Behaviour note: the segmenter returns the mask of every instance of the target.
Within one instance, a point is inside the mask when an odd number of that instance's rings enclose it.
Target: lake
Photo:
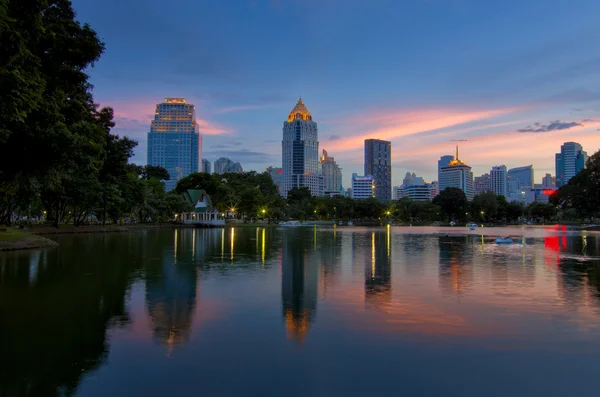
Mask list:
[[[58,235],[59,248],[0,254],[0,396],[365,396],[577,396],[596,395],[600,348],[600,233],[572,232],[557,228],[505,229],[501,233],[523,236],[510,245],[496,245],[493,238],[480,236],[477,229],[470,236],[454,237],[424,235],[435,228],[279,227],[240,227],[220,229],[146,229],[123,233]]]

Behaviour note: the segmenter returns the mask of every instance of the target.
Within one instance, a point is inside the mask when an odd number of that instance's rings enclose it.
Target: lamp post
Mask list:
[[[262,211],[263,221],[263,225],[265,222],[265,217],[266,209],[262,209],[261,213]]]

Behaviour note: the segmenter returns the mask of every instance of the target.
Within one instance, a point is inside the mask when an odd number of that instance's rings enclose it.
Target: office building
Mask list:
[[[450,161],[448,165],[441,167],[439,177],[439,190],[441,194],[447,187],[452,187],[460,189],[464,192],[468,200],[472,200],[474,196],[473,179],[473,174],[470,166],[460,160],[458,154],[458,146],[456,149],[456,156],[454,160]]]
[[[435,197],[439,194],[439,186],[438,181],[433,181],[431,182],[432,188],[432,197],[436,198]]]
[[[391,200],[391,142],[375,139],[365,139],[364,170],[365,175],[372,175],[375,188],[375,197],[381,200],[386,201]]]
[[[283,177],[283,170],[282,168],[270,166],[266,170],[266,171],[269,175],[273,181],[277,188],[279,192],[280,191]]]
[[[192,173],[199,172],[201,163],[202,140],[196,120],[194,105],[188,103],[182,98],[166,98],[164,102],[156,105],[155,117],[152,121],[148,137],[147,161],[148,165],[164,167],[169,173],[170,179],[164,183],[167,191],[174,189],[180,179]]]
[[[243,168],[239,162],[235,162],[230,159],[225,157],[222,157],[214,161],[214,174],[233,173],[243,173]]]
[[[392,190],[392,199],[395,200],[399,200],[401,197],[401,192],[402,186],[394,186]]]
[[[322,150],[322,155],[320,159],[320,163],[322,172],[323,182],[323,191],[327,193],[327,195],[343,194],[342,179],[342,174],[341,169],[336,162],[333,157],[329,157],[327,150]]]
[[[354,199],[364,199],[372,197],[375,197],[375,191],[374,180],[371,175],[363,176],[358,176],[355,172],[352,175],[352,184],[351,197]]]
[[[478,195],[486,192],[491,190],[491,187],[490,174],[487,174],[487,173],[480,176],[474,178],[474,195]]]
[[[422,177],[417,177],[415,173],[413,173],[407,172],[404,179],[403,180],[403,186],[416,185],[422,185],[425,183]]]
[[[434,187],[432,184],[424,183],[423,184],[409,185],[401,185],[399,193],[399,199],[404,198],[408,198],[412,200],[419,201],[429,201],[433,199],[433,193]]]
[[[211,174],[212,170],[212,165],[210,161],[206,159],[202,159],[202,172],[206,173]]]
[[[288,191],[295,187],[308,187],[313,196],[320,196],[323,182],[320,167],[318,151],[319,147],[317,122],[313,121],[311,114],[300,97],[297,103],[289,114],[287,119],[283,124],[282,157],[283,179],[281,191],[282,196],[287,197]]]
[[[494,192],[497,195],[502,195],[507,197],[507,169],[505,165],[501,165],[497,166],[493,166],[490,172],[490,190]]]
[[[443,157],[442,155],[438,161],[438,182],[440,179],[440,174],[442,167],[447,167],[450,163],[450,162],[454,160],[454,156],[452,155],[444,155]]]
[[[507,197],[508,201],[513,201],[524,202],[525,200],[524,194],[528,190],[534,187],[534,169],[533,165],[528,165],[526,166],[518,167],[507,170]]]
[[[542,180],[541,188],[544,189],[556,189],[556,184],[555,177],[548,173],[546,173],[544,178]]]
[[[561,152],[556,154],[555,158],[556,180],[556,187],[558,188],[567,184],[570,179],[585,168],[585,164],[587,160],[587,154],[579,143],[573,142],[566,142],[561,147]]]

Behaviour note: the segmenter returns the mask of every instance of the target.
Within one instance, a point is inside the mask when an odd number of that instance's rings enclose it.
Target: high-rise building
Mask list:
[[[211,163],[210,161],[206,159],[202,159],[202,172],[206,173],[211,174],[212,170]]]
[[[169,171],[170,179],[164,183],[166,191],[174,189],[179,179],[200,170],[202,139],[196,119],[194,105],[188,103],[182,98],[166,98],[164,102],[156,105],[155,117],[152,121],[148,137],[148,150],[147,165],[160,166]]]
[[[439,193],[439,186],[438,181],[432,181],[431,186],[432,184],[432,197],[435,198]]]
[[[401,197],[401,192],[402,186],[393,186],[392,193],[392,199],[395,200],[399,200]]]
[[[352,177],[352,189],[351,194],[353,199],[364,199],[372,197],[375,197],[375,191],[374,180],[371,175],[364,176],[360,176],[353,172]]]
[[[473,174],[470,166],[460,160],[458,154],[458,146],[456,149],[456,158],[453,160],[446,166],[441,167],[439,178],[439,189],[440,193],[449,187],[453,187],[461,189],[465,194],[468,200],[472,200],[474,196],[473,181]]]
[[[566,142],[561,147],[561,152],[556,154],[555,158],[556,178],[556,188],[566,185],[571,178],[585,168],[585,164],[587,160],[587,154],[579,143],[573,142]]]
[[[491,190],[491,185],[490,176],[491,175],[486,173],[474,178],[474,195],[478,195],[486,192]]]
[[[291,188],[298,187],[308,187],[314,197],[321,195],[322,181],[318,152],[318,132],[317,123],[312,120],[312,116],[300,97],[297,103],[288,116],[288,118],[283,124],[282,157],[283,179],[282,187],[280,192],[285,198]]]
[[[507,198],[510,201],[523,201],[523,192],[534,187],[534,169],[533,165],[528,165],[526,166],[518,167],[507,170]]]
[[[364,167],[364,173],[373,177],[375,189],[375,197],[381,200],[387,201],[391,199],[391,142],[375,139],[367,139],[365,142]]]
[[[542,189],[555,189],[556,187],[556,182],[555,177],[548,173],[546,173],[544,178],[542,180]]]
[[[328,152],[323,149],[322,154],[320,161],[322,171],[323,181],[323,191],[328,193],[328,195],[333,194],[343,194],[342,179],[342,174],[341,169],[336,162],[333,157],[328,156]]]
[[[282,168],[270,166],[266,170],[266,171],[269,175],[273,181],[279,192],[281,188],[283,174],[283,170]]]
[[[438,182],[440,179],[440,175],[442,167],[445,167],[449,165],[451,161],[455,160],[453,155],[444,155],[443,157],[442,155],[438,161]]]
[[[214,174],[233,173],[243,173],[243,168],[239,162],[233,162],[230,158],[222,157],[214,161]]]
[[[502,195],[507,197],[507,169],[505,165],[501,165],[497,166],[493,166],[490,172],[490,186],[491,190],[497,195]]]

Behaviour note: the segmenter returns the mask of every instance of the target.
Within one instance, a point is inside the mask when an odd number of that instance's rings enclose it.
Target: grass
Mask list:
[[[0,241],[14,241],[29,237],[32,235],[20,229],[1,227],[0,228]],[[3,230],[6,229],[6,231]]]
[[[50,247],[58,245],[55,241],[39,236],[34,235],[20,229],[0,227],[0,251],[25,249],[46,247]]]

